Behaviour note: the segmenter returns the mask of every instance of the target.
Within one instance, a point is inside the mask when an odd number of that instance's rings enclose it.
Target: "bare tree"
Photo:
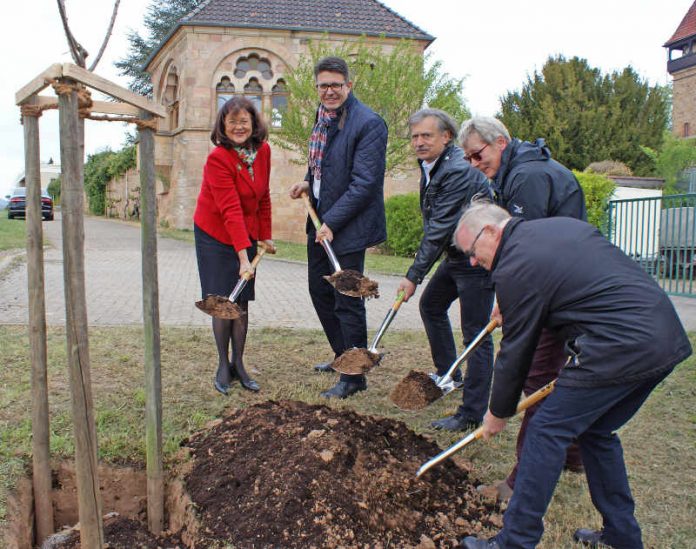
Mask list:
[[[82,68],[86,68],[86,59],[89,54],[85,48],[78,42],[72,33],[69,26],[65,4],[65,0],[57,0],[59,11],[71,54],[76,64]],[[115,0],[112,14],[108,28],[102,44],[96,57],[88,71],[94,71],[105,50],[112,33],[120,2],[120,0]]]

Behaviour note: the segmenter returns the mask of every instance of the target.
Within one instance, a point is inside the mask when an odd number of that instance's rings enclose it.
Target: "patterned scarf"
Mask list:
[[[256,157],[257,151],[251,148],[245,148],[237,146],[232,147],[237,153],[239,157],[246,166],[248,171],[252,178],[252,180],[254,176],[253,165]]]
[[[337,115],[337,111],[328,110],[321,103],[318,110],[317,120],[312,132],[309,142],[309,166],[313,173],[315,179],[321,180],[321,163],[327,140],[328,128],[331,122]]]

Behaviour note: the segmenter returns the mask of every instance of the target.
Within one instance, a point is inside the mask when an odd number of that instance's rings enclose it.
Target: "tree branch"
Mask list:
[[[109,40],[112,33],[120,2],[120,0],[115,0],[111,19],[104,40],[98,53],[95,59],[91,65],[88,71],[94,71],[104,52]]]
[[[64,0],[57,0],[59,11],[68,43],[72,57],[77,65],[84,68],[85,66],[85,59],[88,55],[88,53],[81,44],[79,44],[71,32],[68,24],[67,15],[64,3]]]

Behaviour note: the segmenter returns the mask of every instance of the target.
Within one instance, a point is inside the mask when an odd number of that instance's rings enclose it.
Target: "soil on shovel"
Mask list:
[[[363,348],[350,348],[332,362],[332,367],[337,371],[349,375],[362,375],[368,372],[379,363],[380,355]]]
[[[420,371],[412,370],[394,387],[390,395],[390,400],[398,407],[403,410],[415,411],[420,410],[426,407],[436,400],[443,396],[442,392],[428,374]]]
[[[414,475],[421,464],[441,451],[437,445],[410,431],[403,423],[300,402],[270,401],[234,412],[211,429],[185,442],[193,460],[184,478],[186,490],[197,513],[198,526],[192,530],[195,548],[227,543],[239,548],[281,547],[286,548],[338,547],[351,548],[447,548],[458,547],[458,539],[464,535],[487,534],[502,524],[493,502],[482,500],[469,476],[468,464],[447,460],[419,479]]]
[[[196,307],[202,311],[214,317],[233,320],[241,317],[244,313],[237,304],[233,303],[227,297],[210,294],[203,300],[195,302]]]
[[[341,293],[354,297],[373,298],[379,298],[378,283],[366,277],[359,272],[354,270],[347,269],[333,273],[334,274],[323,277]]]

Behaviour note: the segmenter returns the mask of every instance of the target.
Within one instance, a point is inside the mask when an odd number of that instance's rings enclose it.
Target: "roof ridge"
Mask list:
[[[371,0],[380,5],[390,12],[404,21],[409,25],[420,32],[431,37],[432,35],[417,25],[388,6],[383,2],[379,0]],[[695,0],[695,4],[696,4],[696,0]]]
[[[199,12],[207,6],[212,0],[204,0],[198,4],[195,8],[185,15],[179,19],[179,22],[191,19],[193,17]]]

